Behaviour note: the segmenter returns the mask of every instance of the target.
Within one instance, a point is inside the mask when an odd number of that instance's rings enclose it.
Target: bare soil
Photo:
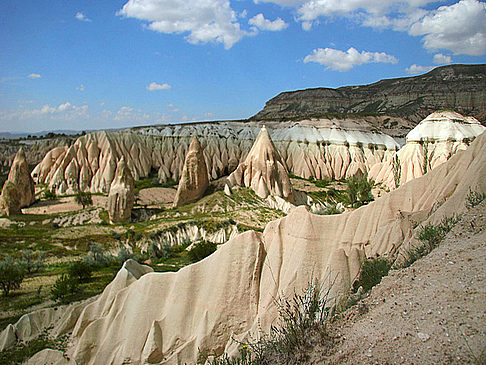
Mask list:
[[[324,356],[317,351],[313,353],[314,363],[335,364],[486,364],[486,202],[485,202],[467,212],[439,246],[428,255],[407,268],[398,270],[393,270],[373,289],[368,297],[342,314],[335,326],[334,330],[337,341],[330,355]]]
[[[74,197],[63,197],[53,200],[45,200],[39,201],[35,203],[31,206],[27,208],[23,208],[22,211],[25,214],[49,214],[65,212],[70,212],[84,209],[83,208],[82,205],[76,203]],[[93,206],[97,207],[106,208],[107,196],[92,195],[93,202]]]

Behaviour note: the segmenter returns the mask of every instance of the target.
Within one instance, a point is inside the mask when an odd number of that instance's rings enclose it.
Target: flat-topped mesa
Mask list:
[[[209,185],[208,172],[202,148],[196,136],[194,136],[192,140],[185,158],[184,164],[176,195],[174,201],[174,206],[179,206],[199,200],[203,195]]]
[[[125,161],[124,157],[122,157],[117,165],[115,176],[111,184],[108,196],[108,211],[111,224],[115,223],[126,222],[130,220],[132,207],[133,209],[135,191],[134,180],[130,171]]]
[[[369,175],[378,183],[383,183],[392,189],[413,179],[421,176],[445,162],[458,151],[466,149],[472,140],[486,130],[475,117],[467,117],[453,111],[439,111],[431,114],[424,119],[411,131],[407,135],[406,139],[407,143],[400,149],[394,157],[371,167]]]
[[[264,198],[270,195],[277,196],[292,202],[294,201],[294,192],[290,181],[285,163],[273,143],[265,126],[263,126],[245,161],[239,165],[235,171],[228,176],[228,181],[231,186],[237,185],[252,188],[259,197]]]
[[[24,151],[21,147],[15,156],[8,176],[7,181],[4,185],[0,199],[0,210],[7,215],[20,214],[21,212],[20,208],[30,206],[35,200],[35,193],[34,182],[30,174]]]

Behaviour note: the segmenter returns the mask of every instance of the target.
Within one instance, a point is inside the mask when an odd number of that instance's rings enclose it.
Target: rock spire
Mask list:
[[[209,185],[208,172],[202,148],[195,135],[192,140],[186,155],[183,169],[174,201],[174,206],[179,206],[196,201],[201,198]]]
[[[294,197],[294,192],[290,181],[285,163],[273,143],[265,126],[263,126],[245,161],[239,165],[237,169],[227,178],[231,186],[237,185],[252,188],[259,197],[264,198],[270,195],[278,196],[287,200],[293,203]]]
[[[135,188],[133,178],[123,156],[118,163],[116,169],[115,176],[111,184],[108,199],[108,211],[111,224],[112,223],[116,223],[125,222],[130,220],[131,212],[134,202]]]

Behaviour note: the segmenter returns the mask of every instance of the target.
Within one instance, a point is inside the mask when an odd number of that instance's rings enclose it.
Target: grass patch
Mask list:
[[[486,198],[486,194],[470,189],[467,196],[466,197],[466,206],[469,210],[470,209],[478,205]]]
[[[384,276],[387,276],[392,264],[390,261],[385,258],[377,256],[373,258],[367,258],[363,261],[358,279],[357,279],[353,285],[354,289],[356,290],[360,287],[362,287],[364,292],[368,291],[376,285],[379,284]]]

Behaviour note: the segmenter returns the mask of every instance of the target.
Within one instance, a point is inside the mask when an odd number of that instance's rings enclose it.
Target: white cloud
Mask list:
[[[442,65],[445,64],[449,64],[453,61],[452,60],[451,56],[441,54],[441,53],[434,55],[433,60],[434,64]]]
[[[71,103],[67,102],[66,103],[59,105],[57,109],[59,111],[65,111],[71,108]]]
[[[408,34],[416,36],[423,36],[424,47],[431,50],[444,49],[450,50],[457,54],[463,54],[477,56],[486,54],[486,4],[477,0],[462,0],[457,3],[450,6],[442,6],[429,14],[411,26]]]
[[[117,14],[149,22],[148,28],[162,33],[173,34],[188,33],[186,40],[193,44],[212,42],[223,43],[226,49],[230,48],[244,36],[245,32],[240,29],[240,25],[237,21],[237,16],[231,7],[229,0],[129,0]]]
[[[168,83],[160,84],[159,84],[155,82],[152,82],[145,88],[150,91],[163,90],[167,90],[171,88],[171,85],[167,84]]]
[[[255,16],[250,19],[249,19],[248,23],[255,26],[261,30],[266,31],[264,30],[271,31],[280,31],[287,28],[288,24],[280,18],[275,19],[277,20],[272,21],[265,19],[262,13],[260,13]]]
[[[84,84],[79,85],[81,86],[76,87],[76,90],[83,92],[85,89],[85,88]]]
[[[87,18],[83,13],[79,12],[77,12],[75,16],[75,18],[81,21],[87,22],[91,22],[91,19]]]
[[[28,78],[32,79],[36,79],[41,78],[41,75],[39,74],[33,73],[29,75],[28,74]]]
[[[425,73],[430,71],[435,67],[431,66],[422,66],[414,64],[404,70],[409,74],[418,74]]]
[[[353,68],[354,66],[369,63],[397,63],[398,61],[395,57],[382,52],[368,52],[364,51],[360,52],[351,47],[346,52],[330,48],[321,49],[323,48],[314,49],[311,54],[306,56],[304,59],[304,63],[314,62],[323,65],[332,70],[339,71],[347,71]]]

